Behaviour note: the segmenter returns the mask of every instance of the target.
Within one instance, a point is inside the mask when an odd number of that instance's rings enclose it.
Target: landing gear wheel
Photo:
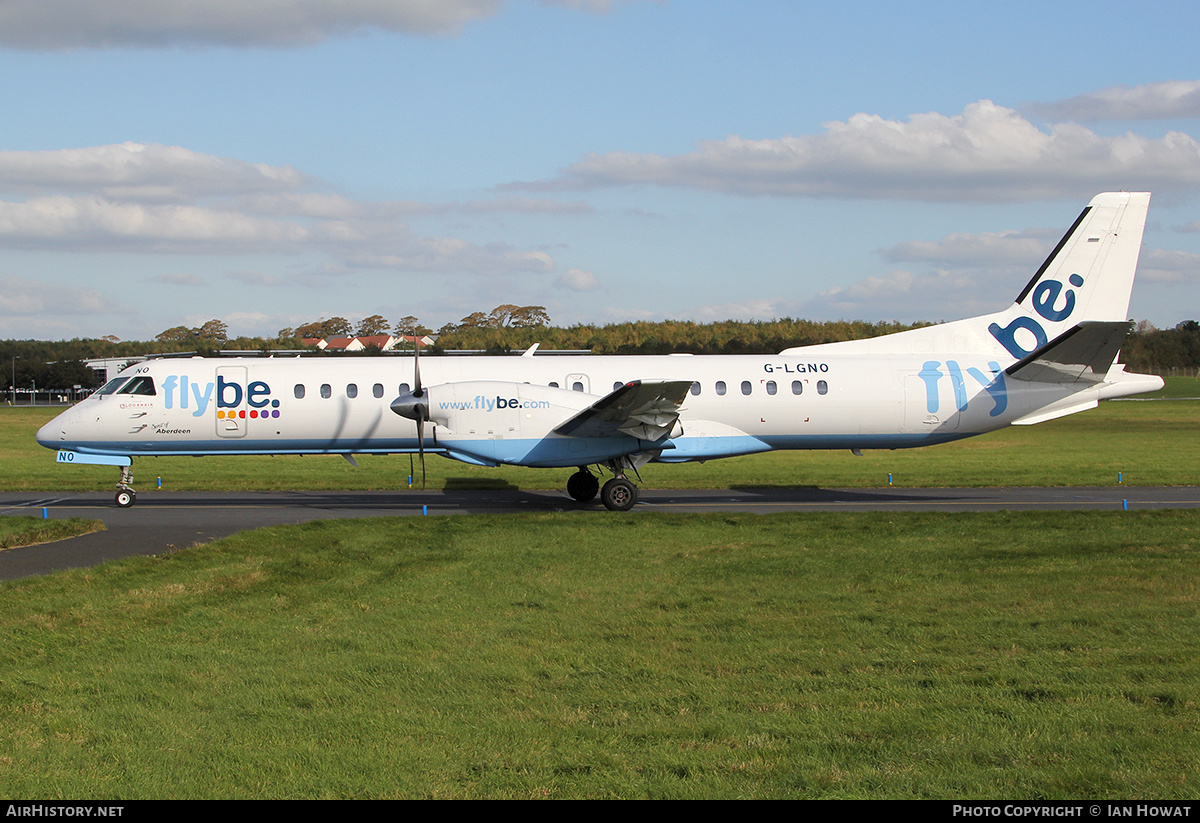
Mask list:
[[[136,502],[136,492],[131,489],[124,489],[118,491],[115,496],[115,502],[118,507],[125,508],[132,507]]]
[[[605,483],[601,491],[601,499],[604,506],[613,511],[628,511],[637,503],[638,493],[633,483],[624,478],[612,478]]]
[[[592,501],[596,496],[600,487],[599,480],[590,472],[585,469],[581,469],[568,479],[566,488],[569,495],[575,500],[582,503]]]

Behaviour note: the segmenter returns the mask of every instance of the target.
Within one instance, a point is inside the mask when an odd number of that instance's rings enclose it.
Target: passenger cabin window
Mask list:
[[[744,395],[750,395],[752,391],[752,385],[750,381],[742,381],[741,386],[741,393]]]
[[[766,390],[768,395],[774,396],[777,392],[777,384],[773,381],[767,381],[766,386]]]
[[[791,390],[794,395],[801,395],[803,392],[803,382],[800,380],[793,380],[791,384]]]
[[[410,392],[410,385],[407,383],[401,383],[399,386],[399,393],[402,395],[406,394]]]
[[[330,398],[332,394],[331,385],[329,384],[322,384],[320,390],[321,397],[326,399]]]
[[[715,385],[715,390],[717,395],[721,396],[725,395],[726,391],[726,385],[724,381],[717,381]]]
[[[613,384],[612,390],[615,391],[620,388],[623,384],[621,381],[615,381]]]
[[[147,376],[139,376],[132,379],[117,391],[118,394],[152,396],[156,395],[153,379]]]
[[[303,399],[305,396],[305,386],[302,384],[295,384],[294,389],[294,397],[297,399]]]
[[[698,382],[694,382],[690,388],[690,393],[694,396],[699,396],[701,392],[701,384]]]
[[[817,383],[817,390],[819,395],[823,395],[827,394],[828,388],[828,383],[824,380],[819,380]]]
[[[349,398],[356,398],[358,393],[358,389],[356,384],[351,383],[346,385],[346,396]]]
[[[552,381],[548,384],[550,388],[551,387],[555,388],[559,388],[559,384],[555,381]]]
[[[372,393],[375,398],[382,398],[384,393],[384,388],[382,384],[377,383],[372,386]]]
[[[578,392],[583,392],[584,390],[583,383],[579,381],[575,381],[572,385],[572,390]]]

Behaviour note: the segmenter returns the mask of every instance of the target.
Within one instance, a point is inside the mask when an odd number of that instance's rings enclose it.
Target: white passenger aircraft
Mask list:
[[[130,366],[90,397],[43,426],[36,438],[64,463],[120,466],[116,505],[133,506],[131,457],[155,455],[316,454],[383,454],[431,453],[483,466],[579,467],[566,486],[573,499],[590,502],[598,493],[607,509],[627,510],[637,502],[637,489],[626,476],[650,462],[700,461],[781,449],[895,449],[943,443],[1014,425],[1029,425],[1092,408],[1101,400],[1152,391],[1164,385],[1159,377],[1128,373],[1114,360],[1131,327],[1127,312],[1150,197],[1149,193],[1104,193],[1093,199],[1010,307],[994,314],[862,340],[787,349],[776,355],[700,356],[535,356],[536,345],[520,357],[363,358],[161,359]],[[591,465],[606,467],[614,476],[601,487]]]

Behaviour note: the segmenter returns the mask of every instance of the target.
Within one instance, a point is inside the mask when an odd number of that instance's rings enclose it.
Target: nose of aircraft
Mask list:
[[[75,409],[68,409],[55,417],[39,429],[36,436],[37,442],[44,447],[52,449],[62,448],[67,442],[69,425],[74,416]]]

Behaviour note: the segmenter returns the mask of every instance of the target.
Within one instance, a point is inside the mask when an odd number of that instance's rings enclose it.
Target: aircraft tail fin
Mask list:
[[[846,352],[883,353],[977,353],[1008,366],[1031,357],[1077,326],[1092,323],[1125,323],[1150,199],[1150,193],[1109,192],[1095,195],[1011,305],[1000,312],[919,328],[877,338],[825,344]],[[796,348],[783,349],[782,354],[812,353],[812,349]]]
[[[1117,322],[1126,320],[1150,197],[1149,193],[1111,192],[1094,197],[1007,311],[992,316],[987,331],[1013,357],[1020,361],[1031,356],[1078,325],[1093,322]]]

